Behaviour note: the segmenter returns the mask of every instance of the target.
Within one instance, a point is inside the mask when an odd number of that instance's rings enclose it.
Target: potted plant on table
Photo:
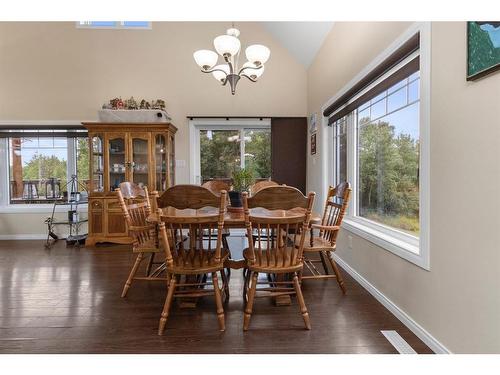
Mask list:
[[[231,191],[228,192],[231,204],[230,209],[235,210],[243,210],[242,204],[241,193],[249,190],[249,187],[253,184],[254,180],[254,175],[252,170],[248,168],[241,168],[241,169],[234,171],[232,175],[232,180],[233,182]]]

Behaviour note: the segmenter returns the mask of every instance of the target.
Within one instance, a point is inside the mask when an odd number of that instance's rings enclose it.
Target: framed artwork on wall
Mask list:
[[[467,24],[467,81],[475,80],[500,69],[500,21],[469,21]]]
[[[317,128],[317,126],[316,124],[317,118],[316,114],[311,114],[309,118],[309,130],[311,134],[316,132]]]
[[[316,133],[313,133],[311,136],[311,155],[315,155],[316,153]]]

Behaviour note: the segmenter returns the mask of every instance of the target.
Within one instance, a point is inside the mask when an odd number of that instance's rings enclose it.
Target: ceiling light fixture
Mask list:
[[[217,53],[210,50],[199,50],[193,53],[193,57],[203,73],[210,73],[223,85],[229,83],[232,95],[235,95],[236,86],[241,77],[245,77],[254,83],[264,73],[264,65],[270,57],[270,50],[266,46],[258,44],[251,45],[245,49],[245,53],[247,60],[238,70],[238,61],[241,48],[241,44],[238,38],[240,31],[233,27],[226,31],[226,35],[220,35],[214,39],[214,46]],[[216,65],[218,60],[218,54],[223,57],[225,63]]]

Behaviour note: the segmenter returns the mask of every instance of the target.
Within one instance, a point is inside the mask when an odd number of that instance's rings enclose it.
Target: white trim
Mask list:
[[[189,138],[190,156],[190,170],[189,172],[191,184],[201,184],[200,175],[200,160],[199,156],[200,152],[200,147],[199,130],[224,130],[229,128],[242,130],[245,129],[270,129],[271,123],[271,119],[266,117],[244,118],[228,118],[222,117],[217,119],[213,118],[207,119],[200,118],[196,118],[189,120]],[[243,167],[244,158],[242,158],[241,164]],[[244,148],[242,150],[244,153]]]
[[[425,264],[422,258],[419,254],[419,246],[408,242],[402,239],[399,239],[389,232],[383,232],[374,228],[346,218],[344,219],[342,224],[343,228],[364,239],[375,244],[376,245],[391,252],[396,255],[416,265],[425,269]]]
[[[0,241],[3,240],[46,240],[47,238],[47,234],[0,234]]]
[[[0,160],[5,161],[0,163],[0,213],[6,214],[23,213],[29,213],[52,214],[53,204],[10,204],[9,199],[10,190],[9,159],[9,153],[8,138],[0,138]],[[81,125],[82,121],[74,120],[0,120],[0,128],[4,127],[27,126],[37,126],[41,128],[57,125]],[[68,180],[71,175],[76,173],[76,148],[75,139],[68,137],[67,150],[68,159],[67,162],[67,172]],[[67,211],[67,206],[57,206],[55,212],[62,212]],[[87,204],[79,206],[82,212],[87,212]]]
[[[0,206],[0,214],[16,214],[18,213],[23,214],[29,213],[40,214],[44,214],[51,215],[53,208],[53,204],[10,204],[6,205]],[[67,212],[69,205],[57,205],[55,211],[56,213]],[[78,206],[78,211],[84,213],[88,212],[88,204],[82,204]]]
[[[431,94],[430,90],[431,54],[431,22],[418,22],[413,24],[384,51],[380,54],[335,95],[322,106],[321,112],[343,95],[355,84],[382,62],[416,33],[420,32],[420,125],[419,129],[420,147],[420,204],[420,234],[417,254],[415,254],[415,244],[409,234],[406,240],[395,231],[390,241],[389,230],[384,230],[383,226],[370,225],[357,219],[353,214],[356,205],[356,194],[352,194],[352,198],[345,220],[347,229],[426,270],[430,270],[430,257],[429,252],[430,240],[430,112]],[[325,133],[322,142],[325,152],[322,153],[322,178],[321,185],[323,189],[318,195],[318,199],[325,198],[327,186],[333,182],[333,174],[334,163],[332,163],[334,130],[328,124],[328,117],[322,116],[322,129]],[[348,153],[347,157],[348,167],[348,180],[352,182],[355,190],[356,166],[356,158],[354,146],[355,140],[355,131],[348,131]],[[357,121],[351,115],[349,121]],[[353,129],[352,122],[347,128]]]
[[[9,167],[8,138],[4,138],[0,140],[0,160],[3,162],[0,162],[0,206],[8,205],[9,201],[9,183],[10,185]]]
[[[39,126],[43,127],[47,126],[48,127],[56,125],[81,125],[85,121],[77,120],[0,120],[0,127],[17,126]],[[82,125],[82,129],[84,129],[83,127]]]
[[[340,266],[373,296],[409,329],[431,349],[438,354],[451,354],[453,353],[421,326],[410,316],[361,275],[347,263],[336,254],[334,254],[335,261]]]

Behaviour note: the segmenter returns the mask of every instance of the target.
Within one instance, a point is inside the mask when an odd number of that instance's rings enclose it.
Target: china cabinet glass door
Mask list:
[[[155,189],[158,191],[165,191],[167,188],[167,146],[166,139],[165,135],[161,134],[157,134],[155,137],[155,164],[156,184]]]
[[[92,190],[94,192],[104,192],[104,179],[103,181],[104,173],[104,165],[103,144],[103,140],[102,135],[97,135],[97,134],[92,137],[91,142],[91,148],[92,152],[91,159],[91,168]]]
[[[167,187],[167,188],[173,186],[175,183],[175,139],[173,135],[169,135],[169,142],[168,146],[169,158],[169,164],[170,172],[168,176]]]
[[[149,189],[150,173],[149,162],[150,158],[149,153],[149,135],[137,135],[131,134],[131,158],[130,162],[131,170],[131,175],[130,177],[131,181],[141,186],[147,186]]]
[[[108,166],[109,172],[109,189],[112,191],[118,187],[120,183],[126,181],[126,170],[127,168],[126,151],[125,134],[114,135],[110,134],[108,138],[108,144],[109,162]]]

